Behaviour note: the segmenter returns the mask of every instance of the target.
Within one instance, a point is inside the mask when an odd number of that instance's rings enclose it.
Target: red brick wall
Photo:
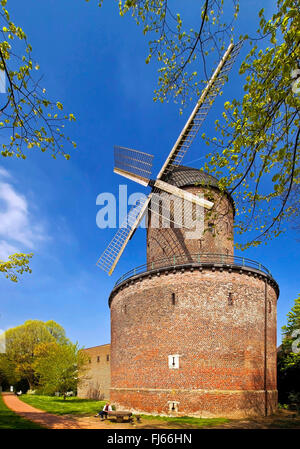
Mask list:
[[[265,279],[250,271],[220,271],[207,268],[201,271],[197,268],[193,272],[189,270],[143,278],[113,293],[111,304],[111,401],[120,407],[152,413],[169,414],[169,401],[178,402],[178,414],[193,414],[199,416],[240,416],[263,413],[264,409],[264,345]],[[276,377],[276,308],[277,296],[273,286],[267,285],[267,388],[269,396],[269,412],[277,405]],[[180,354],[180,369],[168,369],[168,356],[172,354]],[[228,305],[229,293],[232,293],[233,305]],[[172,293],[175,293],[175,305],[172,304]]]
[[[152,227],[153,220],[155,222],[157,215],[151,216],[151,212],[149,212],[149,225],[147,229],[147,262],[150,263],[159,259],[175,255],[183,255],[187,256],[190,254],[207,253],[226,254],[233,255],[233,206],[227,195],[220,193],[217,189],[211,188],[210,189],[197,186],[182,187],[185,190],[195,194],[204,193],[204,198],[214,202],[214,206],[212,210],[205,209],[204,216],[204,232],[201,238],[197,239],[190,239],[186,238],[186,230],[172,227],[164,228],[156,228]],[[208,223],[213,223],[215,228],[209,228]]]

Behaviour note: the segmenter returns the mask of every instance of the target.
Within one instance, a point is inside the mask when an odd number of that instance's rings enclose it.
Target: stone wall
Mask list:
[[[78,389],[78,397],[83,398],[104,400],[102,399],[109,399],[110,379],[110,344],[107,344],[84,349],[82,351],[90,358],[82,375],[82,380],[79,384]]]

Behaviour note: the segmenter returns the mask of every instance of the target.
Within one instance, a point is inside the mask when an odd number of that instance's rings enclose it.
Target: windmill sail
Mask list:
[[[97,263],[98,266],[111,275],[129,240],[142,219],[151,198],[151,193],[146,200],[142,201],[135,205],[131,208],[126,219],[122,224],[108,246],[100,257]]]
[[[213,75],[203,92],[193,111],[164,164],[157,178],[160,179],[166,174],[172,171],[176,166],[180,165],[186,152],[191,145],[194,139],[207,115],[216,97],[227,80],[227,76],[239,52],[243,42],[241,40],[237,45],[230,44]]]
[[[97,265],[111,275],[128,242],[134,233],[142,218],[153,196],[154,203],[148,207],[152,212],[156,212],[154,196],[163,190],[178,196],[183,199],[187,194],[179,189],[172,186],[165,182],[165,176],[181,163],[184,156],[194,139],[209,111],[216,97],[227,79],[227,75],[231,68],[239,52],[242,45],[242,40],[236,45],[231,43],[226,51],[212,77],[203,91],[200,98],[158,175],[156,181],[150,181],[153,157],[152,155],[135,150],[122,147],[115,147],[115,163],[114,172],[147,186],[152,185],[153,189],[147,199],[132,207],[128,215],[126,222],[122,224],[109,245],[98,260]],[[201,205],[208,208],[212,208],[212,203],[208,201],[198,198],[190,192],[188,201],[195,204],[196,210]],[[192,213],[190,211],[189,218],[183,227],[190,227],[189,222],[193,223]],[[168,219],[176,225],[176,221],[173,216],[176,209]]]
[[[150,178],[152,170],[153,159],[153,155],[124,147],[116,146],[114,148],[114,159],[115,163],[114,172],[140,183],[144,185],[148,185]]]

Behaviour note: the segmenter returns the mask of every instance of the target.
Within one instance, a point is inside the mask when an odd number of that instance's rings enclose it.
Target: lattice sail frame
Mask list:
[[[128,242],[141,221],[149,203],[152,195],[150,194],[146,200],[142,201],[142,200],[136,205],[132,206],[125,220],[120,227],[108,246],[102,254],[97,263],[97,267],[98,266],[105,271],[110,275],[111,275]]]
[[[207,85],[203,91],[193,111],[161,169],[157,177],[157,181],[163,179],[174,170],[174,168],[180,165],[186,152],[191,145],[194,139],[206,117],[216,97],[227,80],[227,76],[244,42],[240,41],[237,45],[231,43],[224,54],[218,66]],[[137,206],[133,206],[129,212],[127,222],[122,224],[112,240],[99,259],[97,265],[102,269],[111,275],[127,244],[141,221],[154,194],[159,192],[160,189],[154,183],[153,190],[144,202],[140,202]],[[122,170],[128,174],[127,177],[148,186],[150,173],[148,171],[146,177],[133,173],[131,166],[131,170]],[[134,163],[134,169],[139,170],[139,167],[146,171],[145,165],[141,156],[138,162]],[[115,171],[118,173],[122,168],[116,167]],[[122,164],[119,159],[118,165]],[[128,149],[128,151],[137,151]],[[130,153],[131,155],[136,153]]]
[[[125,147],[115,146],[114,149],[114,162],[115,160],[114,172],[115,172],[129,178],[137,181],[140,180],[142,184],[148,185],[151,175],[152,171],[153,159],[154,156],[150,154],[133,149],[130,149]]]

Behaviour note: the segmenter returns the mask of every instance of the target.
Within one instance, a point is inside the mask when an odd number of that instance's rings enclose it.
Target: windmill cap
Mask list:
[[[205,187],[212,187],[216,189],[220,190],[218,184],[218,179],[210,174],[202,170],[196,168],[184,166],[178,166],[172,170],[172,172],[168,174],[164,180],[165,181],[179,188],[183,187],[199,185]],[[226,191],[225,191],[229,199],[232,204],[234,213],[235,215],[235,209],[234,202],[230,194]]]
[[[177,166],[179,167],[174,168],[172,172],[166,177],[165,181],[177,187],[192,186],[196,184],[218,188],[218,179],[211,175],[199,169],[191,167],[181,166]]]

